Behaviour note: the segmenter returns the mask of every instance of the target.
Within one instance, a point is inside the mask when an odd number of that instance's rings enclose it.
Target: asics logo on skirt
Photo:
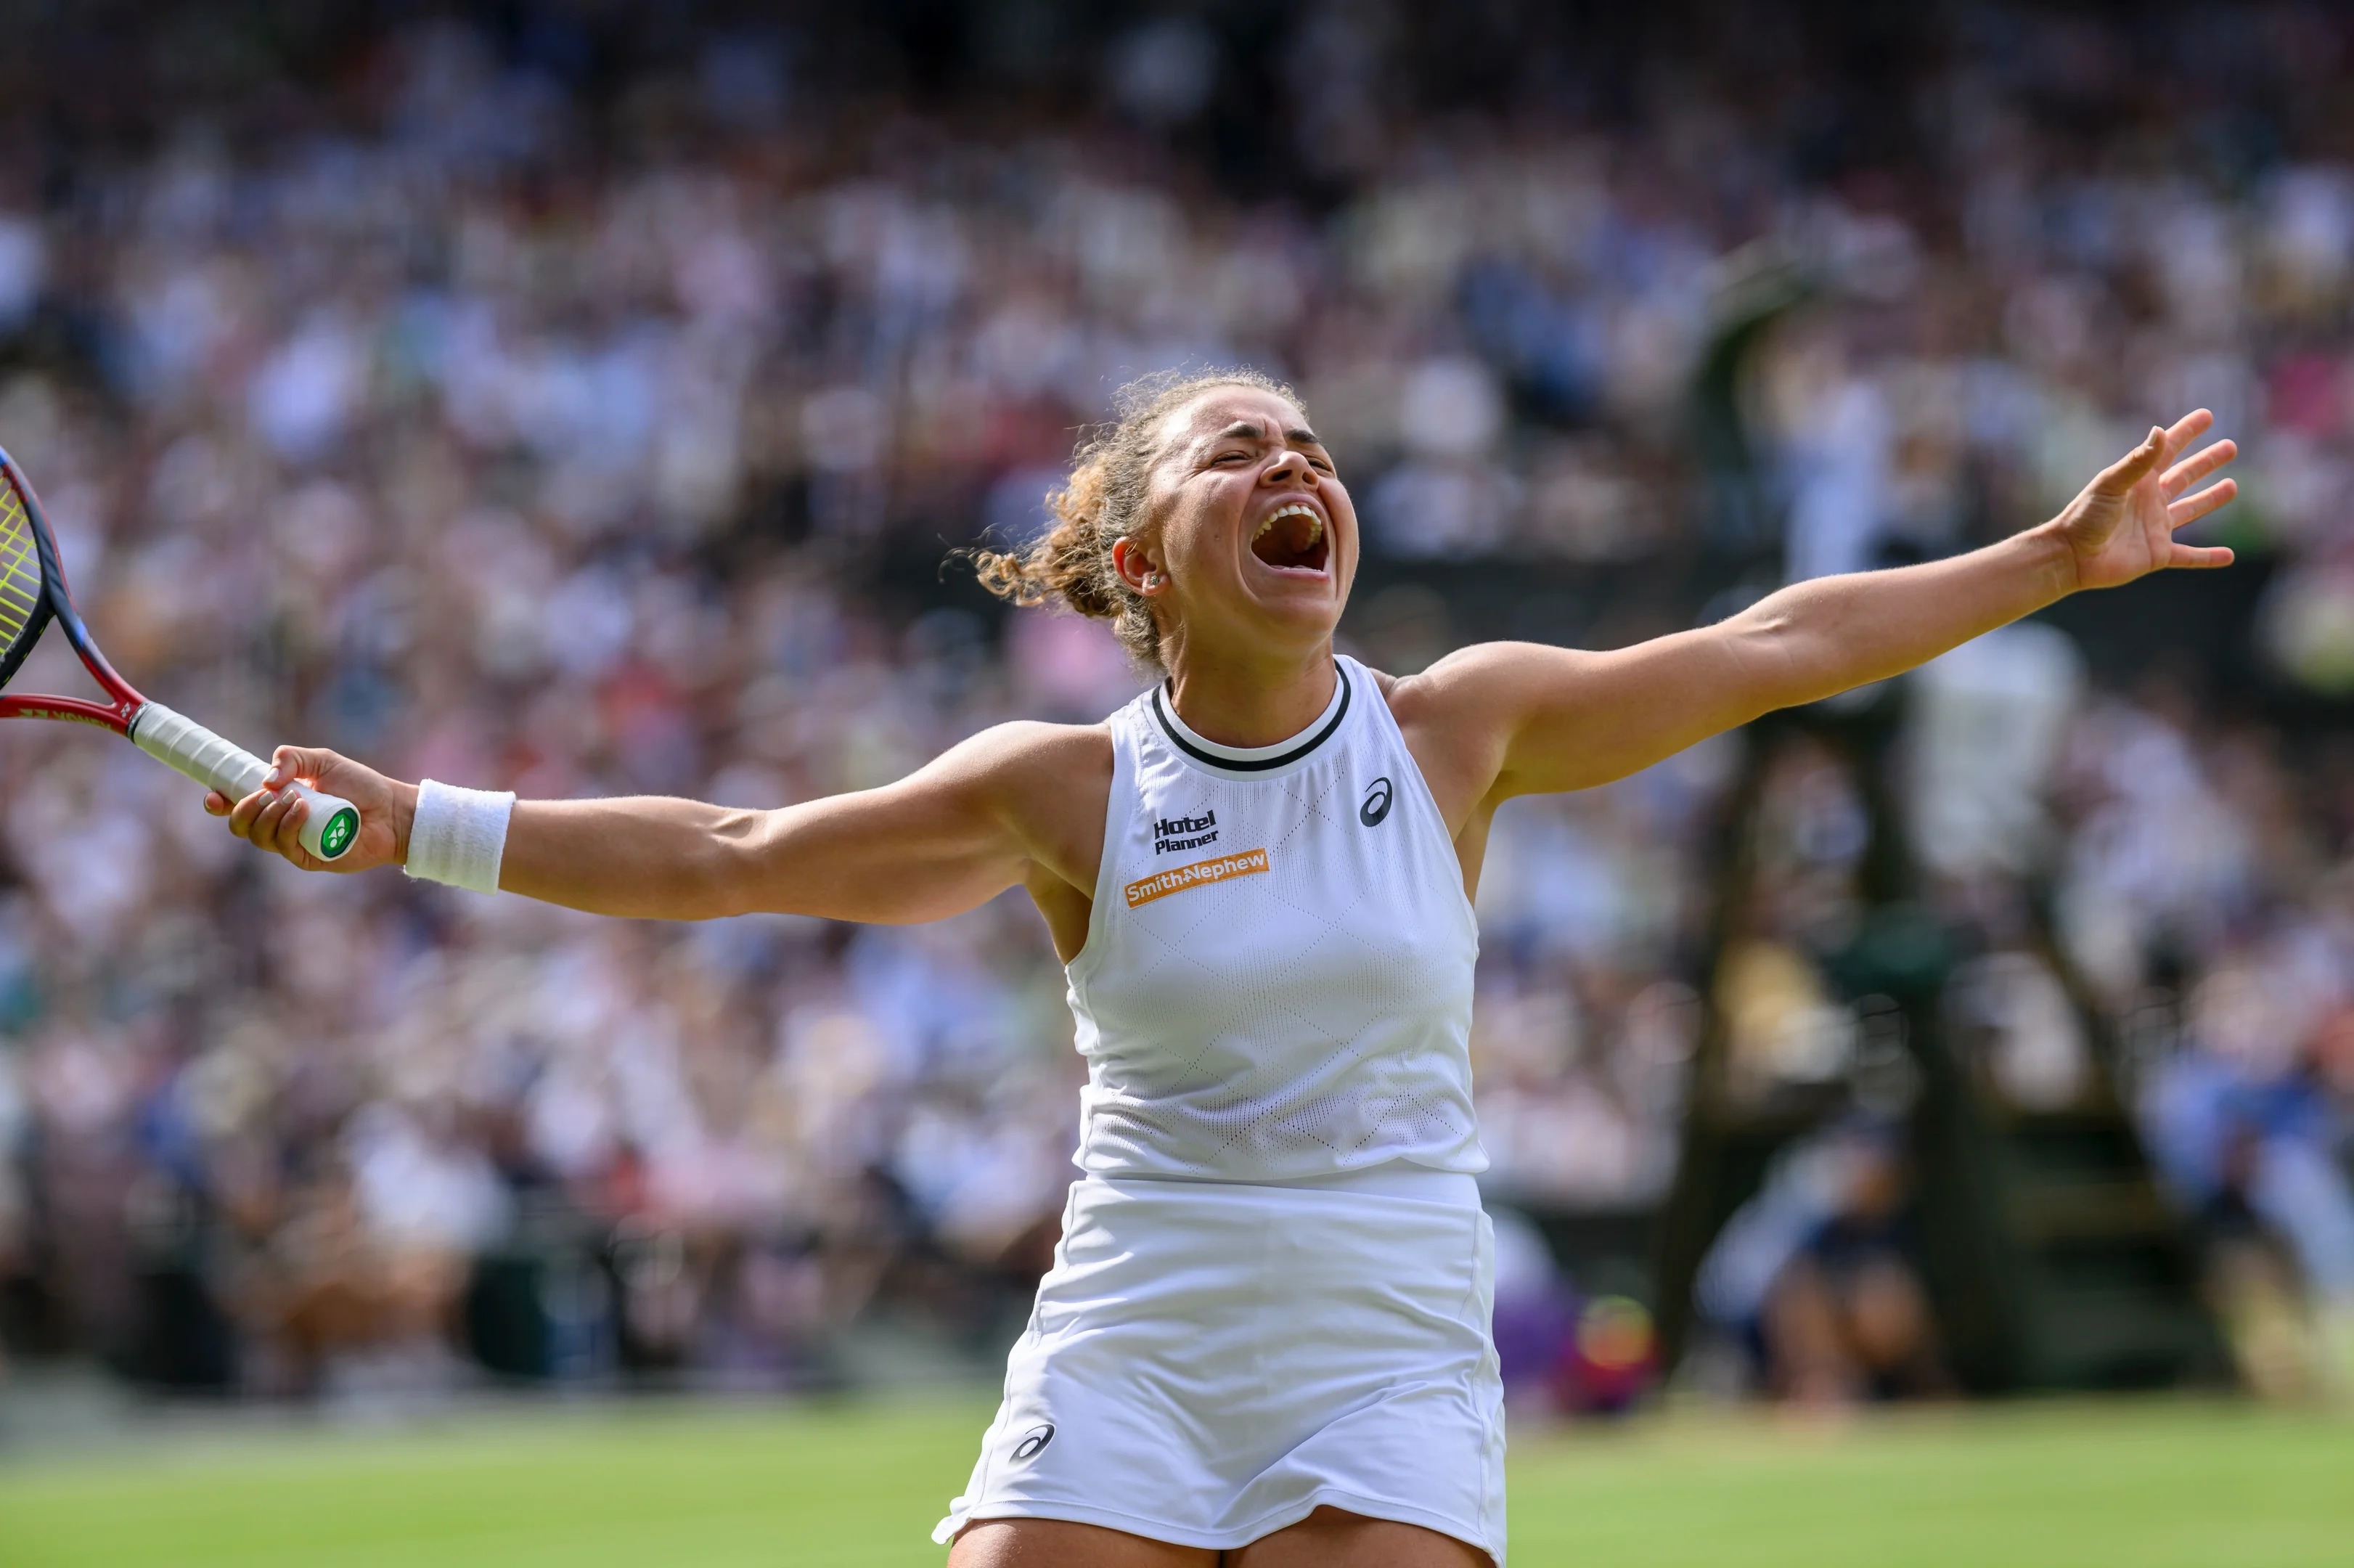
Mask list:
[[[1175,893],[1239,876],[1265,873],[1269,869],[1267,850],[1260,848],[1175,866],[1125,885],[1126,904],[1132,908]]]
[[[1013,1459],[1017,1462],[1029,1460],[1044,1450],[1053,1439],[1055,1430],[1052,1424],[1044,1424],[1032,1428],[1025,1432],[1013,1452]]]
[[[1384,821],[1390,810],[1393,800],[1393,787],[1389,778],[1382,777],[1375,779],[1369,789],[1359,813],[1361,822],[1368,828],[1377,826]]]

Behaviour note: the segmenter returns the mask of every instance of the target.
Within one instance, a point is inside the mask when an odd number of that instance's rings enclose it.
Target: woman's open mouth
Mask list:
[[[1251,552],[1265,564],[1278,570],[1322,574],[1329,556],[1330,542],[1322,516],[1307,503],[1296,502],[1279,507],[1261,521],[1251,541]]]

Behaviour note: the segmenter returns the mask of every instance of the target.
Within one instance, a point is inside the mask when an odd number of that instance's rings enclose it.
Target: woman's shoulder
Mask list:
[[[985,730],[960,746],[982,777],[989,811],[1013,832],[1034,861],[1081,893],[1092,892],[1116,767],[1111,719],[1089,726],[1013,720]]]
[[[1453,652],[1418,672],[1400,676],[1362,666],[1398,723],[1406,727],[1462,716],[1465,701],[1480,683],[1480,667],[1487,662],[1483,655],[1497,644],[1477,644]]]
[[[1006,722],[981,732],[960,747],[988,782],[988,789],[1004,820],[1023,821],[1032,828],[1075,815],[1099,820],[1108,800],[1115,770],[1114,723],[1115,718],[1088,726],[1023,720]]]
[[[991,771],[1013,778],[1086,778],[1098,774],[1108,784],[1113,767],[1114,744],[1112,728],[1119,715],[1094,724],[1079,725],[1027,720],[1006,721],[979,732],[959,747]]]
[[[1370,672],[1380,683],[1390,708],[1403,725],[1416,720],[1458,720],[1492,709],[1507,708],[1524,698],[1530,687],[1555,681],[1594,657],[1584,652],[1522,641],[1497,641],[1469,644],[1455,650],[1416,673],[1398,678]]]
[[[1460,648],[1417,673],[1397,678],[1373,673],[1391,714],[1451,828],[1459,831],[1476,806],[1494,787],[1516,719],[1532,702],[1532,693],[1547,662],[1559,662],[1563,652],[1524,643],[1488,642]]]
[[[1385,704],[1394,706],[1394,694],[1401,683],[1399,678],[1389,673],[1373,668],[1358,660],[1351,659],[1348,662],[1363,674],[1373,686]]]

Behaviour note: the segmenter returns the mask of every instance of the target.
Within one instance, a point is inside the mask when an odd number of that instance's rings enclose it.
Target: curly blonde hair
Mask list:
[[[1200,372],[1162,372],[1129,382],[1115,396],[1115,420],[1088,431],[1075,453],[1073,469],[1065,485],[1046,498],[1055,524],[1023,554],[976,549],[970,553],[980,580],[991,592],[1021,607],[1053,602],[1080,615],[1109,620],[1121,644],[1139,663],[1156,670],[1161,665],[1161,633],[1146,600],[1121,578],[1114,567],[1112,546],[1121,537],[1138,538],[1146,531],[1149,477],[1159,428],[1168,416],[1204,391],[1232,385],[1270,393],[1300,408],[1299,400],[1289,387],[1255,369],[1228,368]]]

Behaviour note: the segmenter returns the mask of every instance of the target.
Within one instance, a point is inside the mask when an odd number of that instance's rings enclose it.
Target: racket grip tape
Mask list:
[[[270,765],[176,712],[152,700],[142,706],[131,722],[131,738],[140,748],[185,775],[235,801],[262,788]],[[360,816],[350,802],[294,782],[285,789],[309,802],[309,813],[298,835],[304,849],[322,862],[339,859],[357,838]]]

